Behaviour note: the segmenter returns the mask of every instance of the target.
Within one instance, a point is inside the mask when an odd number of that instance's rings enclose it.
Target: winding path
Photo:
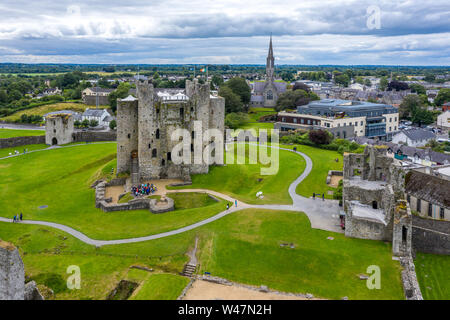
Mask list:
[[[39,225],[47,226],[61,230],[68,233],[81,241],[91,245],[98,246],[123,244],[140,242],[158,239],[186,232],[222,218],[225,216],[234,212],[250,208],[254,208],[274,210],[283,210],[300,212],[304,212],[308,217],[313,228],[343,233],[339,225],[339,210],[338,201],[334,200],[315,200],[298,195],[295,191],[297,187],[311,172],[313,165],[312,160],[305,154],[301,152],[275,146],[268,146],[268,147],[297,153],[305,159],[306,163],[305,169],[302,173],[289,187],[289,194],[293,202],[293,205],[253,205],[238,201],[238,206],[231,206],[230,208],[211,217],[185,227],[162,233],[141,237],[113,240],[100,240],[92,239],[80,232],[70,227],[56,223],[43,221],[27,220],[21,221],[20,224]],[[168,192],[204,192],[231,202],[234,204],[235,199],[225,194],[211,190],[203,189],[182,189],[178,190],[168,190]],[[50,149],[71,147],[75,145],[60,147],[51,147],[46,149],[31,151],[29,153],[33,152],[51,150]],[[13,223],[12,219],[0,217],[0,222],[6,222]],[[23,155],[19,154],[7,158]]]

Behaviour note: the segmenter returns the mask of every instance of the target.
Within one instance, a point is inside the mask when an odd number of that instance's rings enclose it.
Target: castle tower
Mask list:
[[[45,140],[47,145],[61,145],[71,143],[73,140],[72,136],[74,131],[74,120],[71,114],[67,114],[62,114],[50,115],[46,117],[46,138]]]

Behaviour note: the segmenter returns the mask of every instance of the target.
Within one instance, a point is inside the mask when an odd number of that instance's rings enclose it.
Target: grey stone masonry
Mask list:
[[[24,266],[17,248],[10,243],[0,240],[0,300],[24,300],[25,288],[25,281]]]
[[[45,143],[48,145],[60,145],[67,144],[72,142],[72,136],[74,132],[74,120],[72,114],[54,114],[46,117],[46,134]]]
[[[146,82],[137,84],[137,98],[129,97],[118,101],[117,114],[117,143],[118,173],[129,172],[134,184],[151,179],[176,178],[190,181],[190,174],[207,173],[210,167],[204,161],[200,163],[174,164],[172,160],[172,151],[181,141],[172,141],[171,136],[177,129],[186,129],[191,140],[191,159],[194,159],[193,153],[197,154],[202,152],[205,146],[216,140],[204,142],[204,132],[208,129],[217,129],[220,134],[220,139],[223,139],[225,108],[225,102],[223,98],[210,95],[210,83],[201,84],[196,80],[192,81],[186,80],[186,89],[174,89],[154,88],[153,84]],[[202,139],[202,149],[198,151],[193,139]],[[201,122],[202,129],[197,130],[193,122]]]

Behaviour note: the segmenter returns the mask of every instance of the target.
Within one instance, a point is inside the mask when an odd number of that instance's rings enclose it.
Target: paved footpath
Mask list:
[[[225,194],[211,190],[203,189],[190,189],[168,190],[168,193],[173,192],[204,192],[234,203],[230,208],[211,217],[185,227],[162,233],[141,237],[113,240],[100,240],[92,239],[80,232],[70,227],[56,223],[43,221],[27,220],[21,221],[20,224],[39,225],[47,226],[61,230],[88,244],[96,246],[123,244],[141,242],[163,238],[186,232],[222,218],[234,212],[246,209],[253,208],[273,210],[281,210],[303,212],[307,215],[313,228],[342,233],[339,223],[339,210],[338,201],[334,200],[328,200],[322,201],[320,198],[315,200],[303,197],[295,193],[296,188],[311,172],[313,165],[312,160],[304,153],[285,148],[273,146],[268,146],[270,147],[297,153],[304,158],[306,162],[306,166],[303,172],[289,187],[289,194],[293,202],[293,205],[255,205],[249,204],[239,201],[237,208],[234,204],[235,199]],[[29,151],[33,152],[76,146],[76,145],[61,147],[54,147],[41,150]],[[12,223],[12,219],[0,217],[0,222],[7,222]],[[23,155],[23,154],[11,156],[11,157]]]

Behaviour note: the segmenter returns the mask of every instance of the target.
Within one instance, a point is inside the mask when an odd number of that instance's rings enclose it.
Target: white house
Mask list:
[[[96,120],[100,126],[108,126],[110,121],[109,118],[111,118],[111,116],[107,111],[106,109],[93,109],[87,108],[82,115],[82,121],[86,120],[90,121],[92,120]]]
[[[426,145],[431,140],[435,139],[435,134],[430,131],[418,128],[413,128],[415,129],[403,130],[395,134],[392,139],[392,142],[398,144],[403,144],[408,146],[417,147],[421,147]]]
[[[445,128],[449,129],[450,127],[450,110],[448,110],[444,112],[437,117],[437,126],[441,128]]]

